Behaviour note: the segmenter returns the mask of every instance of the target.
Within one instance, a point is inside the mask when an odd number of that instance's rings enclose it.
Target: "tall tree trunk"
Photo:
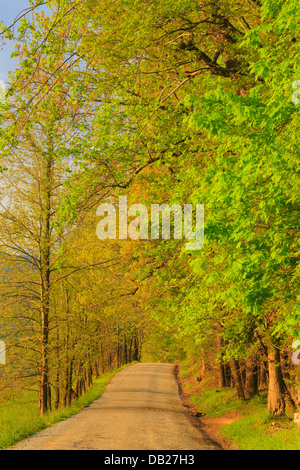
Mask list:
[[[124,341],[124,348],[123,363],[126,364],[128,363],[128,349],[127,344],[125,330],[123,335]]]
[[[39,398],[39,411],[40,415],[44,415],[44,414],[48,409],[48,308],[44,305],[41,310],[42,322],[42,329],[41,336],[42,334],[41,349],[41,356],[40,375]]]
[[[140,357],[139,350],[139,343],[137,335],[137,331],[135,331],[133,335],[133,360],[139,361]]]
[[[225,363],[224,365],[225,375],[225,386],[227,387],[231,387],[232,385],[232,377],[230,365],[229,363]]]
[[[54,408],[58,410],[60,399],[60,360],[59,339],[59,327],[57,322],[56,327],[56,368],[55,389],[55,395]]]
[[[282,373],[284,390],[284,394],[286,406],[288,406],[294,409],[297,407],[296,403],[293,396],[293,389],[291,386],[287,386],[291,383],[292,379],[290,371],[291,373],[291,361],[289,356],[287,352],[287,350],[285,350],[281,355],[281,369]]]
[[[130,335],[129,350],[128,355],[128,359],[129,363],[132,362],[132,348],[133,340],[132,335]]]
[[[223,340],[221,335],[218,335],[218,351],[220,358],[219,362],[218,363],[218,386],[219,388],[223,388],[226,386],[225,377],[225,371],[223,359]]]
[[[235,358],[232,358],[231,361],[232,368],[235,385],[238,397],[239,398],[243,400],[245,400],[243,381],[239,363]]]
[[[101,365],[101,373],[104,373],[106,368],[105,365],[105,360],[103,348],[102,341],[100,344],[100,349]]]
[[[41,182],[41,191],[40,195],[41,203],[41,226],[40,249],[40,264],[41,286],[40,296],[41,302],[41,357],[40,376],[39,399],[39,411],[42,416],[48,409],[48,400],[49,396],[48,383],[48,352],[49,330],[50,287],[50,241],[51,237],[50,230],[51,206],[51,192],[52,170],[52,158],[49,154],[43,162],[43,178]]]
[[[264,361],[262,361],[259,366],[259,388],[263,388],[262,389],[266,387],[268,383],[268,364]]]
[[[67,404],[68,389],[69,379],[69,369],[68,362],[65,368],[65,376],[63,392],[62,399],[62,405],[64,408]]]
[[[72,394],[73,390],[72,389],[73,371],[73,359],[70,360],[68,379],[67,384],[67,398],[66,402],[67,406],[70,406],[72,401]]]
[[[258,375],[257,358],[254,356],[250,356],[247,360],[245,366],[246,370],[245,391],[245,396],[248,400],[249,399],[253,397],[259,393],[258,388]]]
[[[285,411],[284,388],[283,378],[280,363],[280,352],[278,348],[274,346],[270,346],[268,353],[269,375],[268,403],[268,411],[274,416],[284,415]]]
[[[95,358],[94,363],[92,370],[93,368],[93,373],[96,380],[99,376],[99,361],[100,360],[96,359]]]

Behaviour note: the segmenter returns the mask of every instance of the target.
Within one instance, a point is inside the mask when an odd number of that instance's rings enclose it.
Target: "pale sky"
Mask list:
[[[14,20],[21,11],[29,7],[29,0],[0,0],[0,20],[4,22],[7,26],[11,25]],[[14,45],[13,41],[6,40],[6,44],[1,48],[1,43],[0,46],[0,80],[7,82],[8,80],[7,71],[13,71],[17,64],[17,58],[11,59],[11,55],[14,50]]]

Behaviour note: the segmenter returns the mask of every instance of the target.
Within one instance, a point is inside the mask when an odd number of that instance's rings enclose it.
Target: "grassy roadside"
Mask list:
[[[36,392],[24,392],[14,401],[0,405],[0,450],[6,449],[19,441],[28,437],[44,429],[77,413],[82,409],[87,406],[100,396],[105,390],[113,376],[119,371],[130,364],[126,366],[120,367],[100,376],[99,378],[94,380],[93,386],[83,395],[74,401],[71,406],[50,411],[42,417],[38,415],[37,400],[37,396]]]
[[[219,390],[215,388],[208,388],[206,383],[198,384],[192,367],[187,364],[183,364],[180,368],[181,383],[184,394],[192,405],[195,410],[204,414],[203,423],[207,421],[211,425],[221,423],[217,430],[224,439],[229,443],[234,445],[240,450],[300,450],[300,433],[293,422],[292,418],[293,410],[287,411],[287,416],[279,418],[270,417],[267,411],[267,398],[266,393],[262,393],[258,396],[246,402],[238,399],[235,394],[235,390],[228,388]],[[222,425],[226,417],[232,417],[232,422],[229,424]]]

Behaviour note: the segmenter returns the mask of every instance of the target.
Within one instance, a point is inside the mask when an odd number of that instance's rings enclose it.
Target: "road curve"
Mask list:
[[[220,448],[211,441],[201,428],[199,421],[188,413],[182,404],[178,392],[178,385],[174,374],[175,366],[171,364],[153,363],[138,363],[125,368],[116,374],[101,397],[75,415],[46,429],[15,445],[9,450],[212,450]]]

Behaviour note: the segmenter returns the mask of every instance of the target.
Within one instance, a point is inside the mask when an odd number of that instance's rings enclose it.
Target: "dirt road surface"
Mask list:
[[[170,364],[150,363],[138,363],[125,368],[116,374],[101,397],[75,415],[40,432],[25,440],[21,441],[9,450],[212,450],[220,448],[205,433],[202,429],[199,420],[191,415],[182,404],[178,391],[178,386],[175,375],[175,366]]]

